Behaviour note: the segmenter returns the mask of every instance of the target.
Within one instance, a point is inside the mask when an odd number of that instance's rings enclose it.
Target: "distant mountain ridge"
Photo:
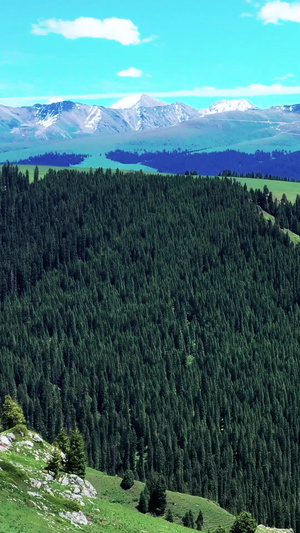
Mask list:
[[[133,131],[148,130],[172,127],[186,121],[198,119],[206,115],[233,112],[241,112],[259,109],[246,100],[234,100],[217,102],[206,109],[198,109],[181,102],[176,102],[171,104],[158,100],[147,94],[135,94],[122,99],[114,104],[109,108],[97,105],[90,105],[69,101],[63,101],[46,104],[35,104],[31,106],[17,108],[0,105],[0,141],[33,140],[49,140],[70,139],[86,135],[96,135],[106,133],[121,133]]]
[[[270,153],[277,150],[291,152],[300,151],[300,104],[279,106],[275,106],[268,109],[260,109],[245,99],[219,101],[204,109],[197,109],[183,102],[167,103],[142,93],[121,99],[110,108],[98,105],[92,105],[69,101],[62,101],[16,108],[0,105],[0,161],[28,161],[35,157],[48,153],[85,155],[86,159],[82,165],[97,167],[118,166],[120,162],[108,160],[105,154],[118,150],[141,153],[170,152],[178,150],[194,153],[236,151],[238,160],[238,153],[254,153],[258,150]],[[283,168],[282,177],[289,176],[299,180],[297,164],[291,175],[290,169]],[[147,165],[138,162],[134,168],[147,170]],[[224,168],[231,168],[228,161]]]

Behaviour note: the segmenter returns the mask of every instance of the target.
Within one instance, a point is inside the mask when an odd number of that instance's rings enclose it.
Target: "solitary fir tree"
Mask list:
[[[67,454],[69,447],[70,441],[65,428],[62,427],[59,432],[57,437],[56,440],[57,445],[64,454]]]
[[[52,452],[48,463],[46,469],[49,472],[53,473],[54,477],[55,478],[56,478],[61,468],[62,464],[61,452],[57,446],[54,446],[54,448]]]
[[[123,478],[120,485],[124,490],[128,490],[129,489],[134,485],[134,475],[132,471],[132,470],[129,469],[125,471]]]
[[[160,516],[164,514],[166,507],[166,486],[165,481],[163,476],[155,474],[153,474],[147,484],[150,496],[149,501],[148,510],[153,514]]]
[[[200,508],[198,516],[196,520],[196,529],[199,531],[203,530],[202,529],[204,520],[202,511],[201,510]]]
[[[15,400],[14,401],[10,395],[6,395],[2,410],[2,424],[4,430],[9,429],[13,427],[18,424],[26,424],[25,416],[22,409]]]
[[[149,493],[146,487],[145,488],[142,492],[141,492],[139,500],[138,509],[140,512],[144,514],[148,512],[149,497]]]
[[[69,447],[67,451],[66,458],[66,463],[65,467],[67,472],[70,473],[75,474],[83,478],[85,477],[86,457],[85,447],[84,442],[82,435],[77,427],[71,432],[70,438]]]

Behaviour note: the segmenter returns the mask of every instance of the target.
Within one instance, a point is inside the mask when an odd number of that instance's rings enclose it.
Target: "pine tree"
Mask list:
[[[86,457],[85,447],[84,442],[82,435],[77,427],[71,432],[70,438],[70,442],[69,447],[67,451],[66,458],[66,471],[69,473],[75,474],[83,478],[85,477]]]
[[[18,424],[26,424],[25,416],[22,409],[16,401],[14,401],[10,395],[6,395],[2,410],[2,421],[3,429],[9,429],[13,427]]]
[[[122,489],[127,490],[131,488],[134,484],[134,475],[132,471],[132,470],[129,469],[125,471],[123,478],[120,485]]]
[[[166,486],[165,482],[164,477],[160,475],[154,474],[147,483],[150,495],[149,500],[149,504],[148,508],[150,513],[160,516],[164,514],[166,507]]]
[[[56,440],[57,445],[64,454],[67,454],[69,448],[70,442],[70,440],[67,434],[66,429],[62,427],[59,432],[57,437]]]
[[[204,520],[202,511],[200,509],[199,512],[198,516],[196,520],[196,529],[199,531],[203,530],[202,529]]]
[[[254,533],[257,527],[257,523],[256,521],[249,512],[242,512],[236,518],[230,530],[230,533]]]
[[[53,450],[46,468],[47,471],[52,473],[54,474],[54,478],[56,478],[61,468],[62,464],[61,452],[57,446],[54,446]]]
[[[35,166],[34,173],[34,183],[37,183],[39,179],[39,170],[38,166]]]
[[[145,488],[141,493],[140,495],[138,507],[139,511],[144,514],[148,512],[149,496],[149,494],[147,488]]]
[[[191,510],[188,510],[182,520],[182,522],[184,526],[189,528],[194,529],[195,524],[194,517],[194,516]]]
[[[165,517],[167,521],[173,523],[174,521],[172,512],[170,508],[167,509],[166,517]]]

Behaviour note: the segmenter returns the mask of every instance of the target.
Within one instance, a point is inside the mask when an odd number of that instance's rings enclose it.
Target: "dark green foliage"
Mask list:
[[[38,166],[36,166],[34,172],[34,184],[35,182],[36,184],[39,179],[39,170]]]
[[[70,440],[67,434],[66,429],[62,427],[59,432],[55,442],[61,451],[65,454],[67,454],[68,450],[69,450]]]
[[[1,417],[2,425],[4,430],[9,429],[17,425],[21,424],[25,424],[26,422],[22,408],[16,401],[14,401],[10,395],[6,395],[2,409],[2,413]]]
[[[257,523],[256,521],[249,512],[243,512],[238,516],[237,516],[230,530],[230,533],[254,533],[257,527]]]
[[[138,509],[140,512],[144,514],[148,512],[149,498],[149,493],[146,487],[141,493],[140,496],[139,500]]]
[[[62,460],[61,453],[60,449],[55,446],[51,454],[49,461],[47,465],[46,470],[54,474],[54,478],[56,478],[62,466]]]
[[[132,470],[129,469],[125,471],[123,478],[120,485],[124,490],[128,490],[129,489],[134,485],[134,475],[132,471]]]
[[[65,469],[67,473],[75,474],[83,478],[85,477],[86,459],[86,455],[84,442],[83,437],[78,428],[76,426],[71,433],[70,437],[69,446],[67,450],[65,465]]]
[[[188,510],[182,520],[183,525],[188,528],[194,529],[195,525],[194,516],[192,511],[190,509],[189,512]]]
[[[102,172],[50,171],[44,179],[32,184],[14,167],[4,165],[0,180],[0,404],[9,392],[22,406],[29,425],[53,443],[62,425],[69,431],[76,423],[85,439],[89,464],[115,475],[132,468],[140,479],[147,479],[152,470],[164,475],[168,488],[209,497],[236,514],[248,508],[260,522],[281,527],[299,525],[300,457],[299,439],[300,431],[299,351],[300,341],[300,249],[294,247],[276,225],[267,224],[257,211],[256,202],[239,184],[226,180],[184,177]]]
[[[149,492],[149,500],[148,509],[150,513],[160,516],[164,514],[166,507],[166,486],[164,477],[155,473],[152,473],[149,479],[146,484]]]
[[[272,192],[271,193],[266,185],[262,191],[258,190],[253,191],[252,188],[250,191],[253,201],[262,209],[275,217],[275,220],[279,227],[288,229],[297,234],[300,235],[300,197],[298,194],[294,204],[288,201],[286,196],[284,193],[280,201],[276,198],[274,199]]]
[[[220,526],[222,525],[218,526],[214,532],[215,533],[226,533],[226,529],[222,526]]]
[[[172,512],[170,508],[167,509],[167,510],[165,519],[169,522],[173,523],[174,521]]]
[[[196,520],[196,529],[199,531],[201,531],[203,527],[204,520],[202,511],[200,509],[198,515],[198,516]],[[218,532],[221,533],[223,532]]]

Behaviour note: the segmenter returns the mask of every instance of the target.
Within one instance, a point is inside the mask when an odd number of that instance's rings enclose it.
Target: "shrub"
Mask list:
[[[123,478],[120,485],[122,489],[127,490],[131,488],[134,484],[134,475],[132,471],[132,470],[129,469],[125,471]]]

